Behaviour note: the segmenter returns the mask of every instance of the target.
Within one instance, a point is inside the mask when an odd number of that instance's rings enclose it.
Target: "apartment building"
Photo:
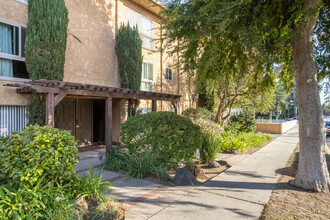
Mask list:
[[[143,42],[142,47],[143,61],[141,91],[146,91],[150,93],[180,95],[176,110],[180,112],[186,108],[195,106],[196,104],[190,91],[188,75],[173,66],[178,56],[169,56],[159,48],[164,47],[160,39],[164,33],[159,15],[163,2],[156,0],[65,0],[69,15],[67,43],[65,58],[64,81],[81,85],[85,84],[98,86],[103,90],[107,87],[120,88],[120,80],[118,72],[118,64],[115,49],[116,42],[115,37],[120,25],[128,24],[138,26],[141,38]],[[0,0],[0,136],[5,136],[14,131],[22,130],[28,122],[25,105],[27,104],[29,93],[18,93],[16,88],[3,85],[19,83],[29,81],[29,76],[25,66],[24,48],[26,29],[28,19],[27,0]],[[112,131],[111,138],[113,142],[119,138],[120,125],[126,118],[126,105],[127,101],[124,97],[111,99],[112,116],[110,122],[106,120],[107,102],[103,97],[71,95],[66,96],[59,102],[63,105],[58,127],[69,130],[75,135],[80,144],[102,143],[106,140],[107,122],[111,124]],[[151,111],[153,102],[158,111],[174,111],[174,107],[169,99],[141,100],[141,112]]]

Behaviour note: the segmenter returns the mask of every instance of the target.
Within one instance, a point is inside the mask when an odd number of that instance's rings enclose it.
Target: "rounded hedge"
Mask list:
[[[194,124],[188,119],[180,116],[171,112],[151,112],[149,113],[128,118],[122,125],[121,140],[126,146],[128,148],[133,151],[142,151],[149,148],[159,153],[161,162],[165,166],[169,166],[173,167],[177,166],[181,159],[193,159],[196,149],[201,147],[203,143],[203,138],[201,130],[199,126]]]
[[[0,180],[5,181],[9,184],[17,186],[20,186],[21,184],[34,186],[43,176],[45,181],[51,180],[56,181],[62,184],[73,179],[75,176],[75,171],[74,169],[78,160],[75,138],[67,131],[47,126],[30,125],[22,131],[18,133],[14,133],[6,138],[2,137],[0,139]]]
[[[189,119],[194,120],[201,119],[205,120],[214,121],[215,119],[215,114],[208,110],[204,108],[189,108],[185,110],[180,114],[182,115],[189,118]]]

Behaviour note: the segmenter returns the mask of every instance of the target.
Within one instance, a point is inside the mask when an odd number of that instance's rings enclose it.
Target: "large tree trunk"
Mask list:
[[[299,118],[299,135],[300,147],[298,171],[295,179],[291,181],[291,184],[306,189],[321,192],[329,192],[330,184],[329,174],[325,158],[325,140],[322,110],[320,102],[318,82],[317,79],[317,71],[313,53],[313,44],[312,39],[314,26],[317,20],[317,16],[310,18],[307,26],[301,23],[296,29],[296,33],[302,33],[296,35],[293,39],[292,43],[293,47],[293,60],[292,69],[295,75],[298,98]],[[304,12],[313,7],[317,7],[319,3],[319,0],[306,0],[303,8]]]

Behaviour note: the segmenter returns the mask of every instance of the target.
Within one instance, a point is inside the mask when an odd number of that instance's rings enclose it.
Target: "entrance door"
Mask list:
[[[76,134],[75,136],[80,146],[81,145],[90,145],[92,142],[92,102],[91,100],[83,99],[77,99],[76,106]]]
[[[92,100],[84,99],[71,99],[67,98],[60,102],[62,106],[58,126],[60,129],[69,130],[71,134],[75,137],[79,145],[88,145],[92,143],[92,127]]]
[[[58,126],[60,129],[67,130],[71,133],[71,135],[75,136],[75,114],[76,116],[75,104],[76,100],[74,99],[65,99],[60,103],[61,105],[61,111],[58,123]]]

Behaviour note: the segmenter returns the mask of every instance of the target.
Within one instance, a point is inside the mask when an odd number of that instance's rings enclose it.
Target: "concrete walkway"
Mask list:
[[[201,186],[196,188],[186,196],[153,216],[149,219],[155,220],[164,219],[254,219],[258,219],[263,209],[269,198],[280,173],[280,170],[286,166],[287,161],[293,152],[298,142],[298,130],[297,127],[277,138],[269,144],[260,150],[241,161],[216,177]]]
[[[287,133],[278,137],[262,149],[251,155],[242,154],[236,155],[220,154],[218,159],[225,161],[232,167],[201,186],[190,186],[170,187],[144,180],[129,177],[110,171],[103,171],[103,181],[115,182],[112,188],[111,194],[115,196],[123,205],[126,210],[126,220],[137,219],[137,220],[148,219],[222,219],[258,219],[263,209],[265,202],[266,204],[277,180],[279,174],[279,170],[285,166],[288,159],[292,153],[298,142],[298,131],[296,127]],[[92,163],[95,166],[99,165],[99,155],[105,155],[105,149],[99,149],[97,150],[79,153],[81,158],[76,169],[79,176],[88,172],[88,168]],[[95,172],[99,172],[98,167]]]

